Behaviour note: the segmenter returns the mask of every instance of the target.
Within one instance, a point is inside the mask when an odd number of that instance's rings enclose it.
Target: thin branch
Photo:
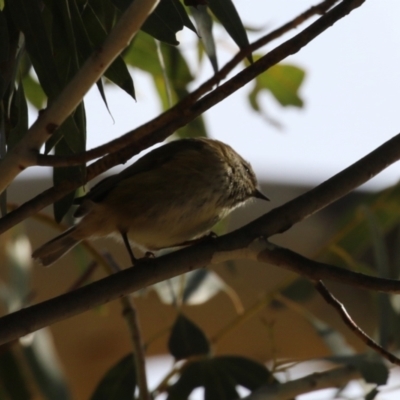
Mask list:
[[[313,16],[319,14],[323,14],[340,0],[326,0],[311,8],[275,30],[265,35],[256,41],[241,50],[221,69],[214,75],[176,105],[173,110],[180,110],[188,107],[192,105],[202,96],[227,77],[230,72],[242,61],[256,50],[267,44],[300,25]],[[109,153],[113,153],[123,148],[127,145],[139,135],[141,135],[141,130],[148,127],[149,131],[161,128],[166,122],[175,119],[175,112],[172,116],[172,110],[168,110],[162,115],[137,129],[129,132],[119,138],[88,151],[67,156],[37,155],[37,165],[59,167],[75,165],[80,165]]]
[[[112,62],[126,47],[157,4],[159,0],[135,0],[120,18],[101,48],[95,51],[60,94],[39,117],[26,134],[1,162],[0,167],[0,193],[4,190],[23,169],[36,164],[36,157],[40,148],[82,101],[83,97],[94,83],[100,78]]]
[[[342,283],[363,289],[389,293],[399,293],[400,285],[400,281],[395,279],[389,279],[370,276],[312,260],[290,250],[271,244],[262,239],[258,239],[251,244],[247,249],[248,253],[253,255],[253,258],[260,262],[268,263],[278,267],[289,270],[314,281],[325,279]],[[225,239],[227,235],[223,237]],[[219,253],[217,252],[217,258]]]
[[[184,125],[218,102],[222,100],[259,74],[289,55],[298,51],[335,22],[346,15],[354,8],[362,4],[366,0],[345,0],[292,39],[282,44],[252,65],[206,96],[201,99],[189,109],[183,110],[172,108],[169,112],[173,113],[173,121],[159,128],[156,122],[166,114],[164,114],[145,125],[129,133],[135,136],[135,142],[126,145],[124,137],[119,139],[123,144],[124,150],[117,154],[110,154],[90,165],[87,169],[87,182],[113,166],[125,161],[142,150],[166,138],[178,128]],[[76,178],[70,181],[65,181],[58,185],[45,191],[26,203],[19,209],[7,215],[0,220],[0,234],[50,204],[60,199],[86,182]],[[358,185],[365,182],[400,157],[400,148],[397,148],[399,155],[395,154],[396,159],[392,162],[389,158],[387,165],[371,166],[364,166],[370,175],[362,173],[360,179],[351,178],[359,182],[356,186],[351,187],[352,182],[346,182],[345,190],[337,189],[338,193],[333,201]],[[391,154],[396,151],[396,146],[400,141],[400,137],[394,137],[390,143],[395,148],[387,151]],[[315,202],[311,202],[306,209],[313,208]],[[158,128],[153,131],[149,132],[149,127],[154,126]],[[293,221],[295,218],[294,211],[290,212]],[[279,219],[274,219],[274,225],[279,224]],[[295,221],[284,225],[289,228]],[[323,207],[322,201],[315,210]],[[281,221],[286,221],[286,218],[281,218]],[[259,225],[253,229],[260,229]],[[282,227],[273,233],[279,232]],[[261,224],[266,224],[263,220]]]
[[[249,395],[243,398],[243,400],[286,400],[297,396],[306,393],[327,388],[338,387],[342,387],[351,381],[361,377],[359,373],[354,366],[347,365],[343,367],[337,368],[327,371],[313,374],[284,383],[266,386],[253,392]]]
[[[221,237],[173,252],[154,259],[141,259],[134,268],[130,268],[108,277],[99,280],[84,287],[0,318],[0,345],[13,340],[46,326],[73,316],[146,287],[173,277],[221,260],[245,258],[267,262],[282,267],[293,270],[312,280],[329,279],[362,288],[383,291],[390,293],[400,293],[400,281],[388,279],[372,277],[325,264],[321,264],[307,259],[288,250],[281,249],[291,256],[282,263],[282,254],[276,254],[275,247],[265,241],[257,239],[247,247],[238,248],[236,252],[219,252],[220,244],[225,242],[229,234]],[[248,225],[234,232],[245,237]],[[296,262],[300,258],[301,263]]]
[[[247,229],[248,239],[249,243],[255,235],[261,235],[267,237],[279,233],[283,233],[296,223],[301,221],[319,211],[368,181],[392,164],[400,160],[400,134],[398,134],[361,159],[311,190],[279,207],[272,210],[268,213],[249,224]],[[225,250],[235,249],[237,246],[235,241],[243,239],[233,234],[227,237]]]
[[[246,309],[243,313],[237,316],[230,322],[223,327],[215,334],[210,338],[210,343],[215,346],[226,336],[237,328],[242,325],[248,320],[252,318],[269,305],[273,299],[276,291],[274,290],[263,295],[263,297],[250,307]]]
[[[329,291],[321,280],[315,282],[315,289],[319,292],[326,302],[335,308],[338,312],[344,323],[363,341],[366,345],[374,350],[379,354],[394,364],[400,366],[400,359],[390,352],[386,350],[365,333],[353,320],[347,311],[344,305]]]
[[[145,350],[142,338],[141,330],[136,308],[132,295],[128,295],[121,298],[121,302],[123,309],[123,315],[126,321],[130,333],[133,349],[133,360],[136,368],[136,378],[139,391],[139,400],[150,400],[151,398],[148,387],[145,365]],[[107,253],[103,255],[109,263],[112,270],[116,273],[120,272],[121,270],[119,266],[110,254]]]

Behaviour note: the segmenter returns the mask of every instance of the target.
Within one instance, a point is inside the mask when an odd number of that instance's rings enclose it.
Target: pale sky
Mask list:
[[[251,88],[249,84],[205,114],[208,130],[211,136],[229,143],[243,156],[251,162],[261,180],[277,182],[316,184],[326,179],[360,158],[400,131],[399,95],[400,91],[400,26],[398,22],[400,11],[400,2],[393,0],[367,0],[364,5],[326,31],[297,54],[285,60],[307,70],[307,76],[300,93],[306,104],[303,109],[280,107],[268,94],[263,97],[263,108],[284,126],[283,130],[277,130],[249,108],[246,97]],[[86,104],[88,116],[88,149],[101,144],[140,125],[159,113],[160,107],[149,78],[136,69],[133,74],[137,98],[137,103],[117,88],[109,87],[106,92],[114,122],[103,105],[96,88],[89,93]],[[246,0],[235,0],[245,26],[273,29],[317,2],[296,0],[251,2]],[[369,187],[380,188],[396,182],[400,177],[400,168],[397,164],[375,178]],[[216,33],[219,45],[220,66],[234,50],[236,46],[217,28]],[[186,29],[180,39],[186,55],[191,56],[192,33]],[[201,70],[201,79],[208,78],[211,73],[207,59]],[[268,48],[275,46],[278,42],[273,42]]]

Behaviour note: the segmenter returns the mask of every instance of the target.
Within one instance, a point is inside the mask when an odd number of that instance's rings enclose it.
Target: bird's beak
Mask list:
[[[270,201],[270,199],[257,189],[256,189],[254,193],[253,192],[253,197],[268,201]]]

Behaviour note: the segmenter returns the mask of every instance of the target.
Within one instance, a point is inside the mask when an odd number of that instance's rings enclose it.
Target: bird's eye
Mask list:
[[[250,169],[247,165],[243,164],[242,163],[243,167],[247,173],[247,174],[251,175]]]

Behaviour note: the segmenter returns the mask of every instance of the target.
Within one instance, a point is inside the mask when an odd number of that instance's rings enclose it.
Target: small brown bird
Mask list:
[[[114,233],[120,233],[134,263],[135,258],[129,245],[130,241],[148,250],[157,250],[181,245],[209,233],[212,227],[234,209],[253,197],[268,200],[258,189],[256,177],[250,165],[228,145],[216,140],[198,138],[173,141],[151,151],[120,173],[106,178],[93,187],[85,197],[76,199],[79,206],[74,215],[82,218],[76,225],[34,251],[32,256],[46,266],[51,264],[84,239],[107,236]]]

